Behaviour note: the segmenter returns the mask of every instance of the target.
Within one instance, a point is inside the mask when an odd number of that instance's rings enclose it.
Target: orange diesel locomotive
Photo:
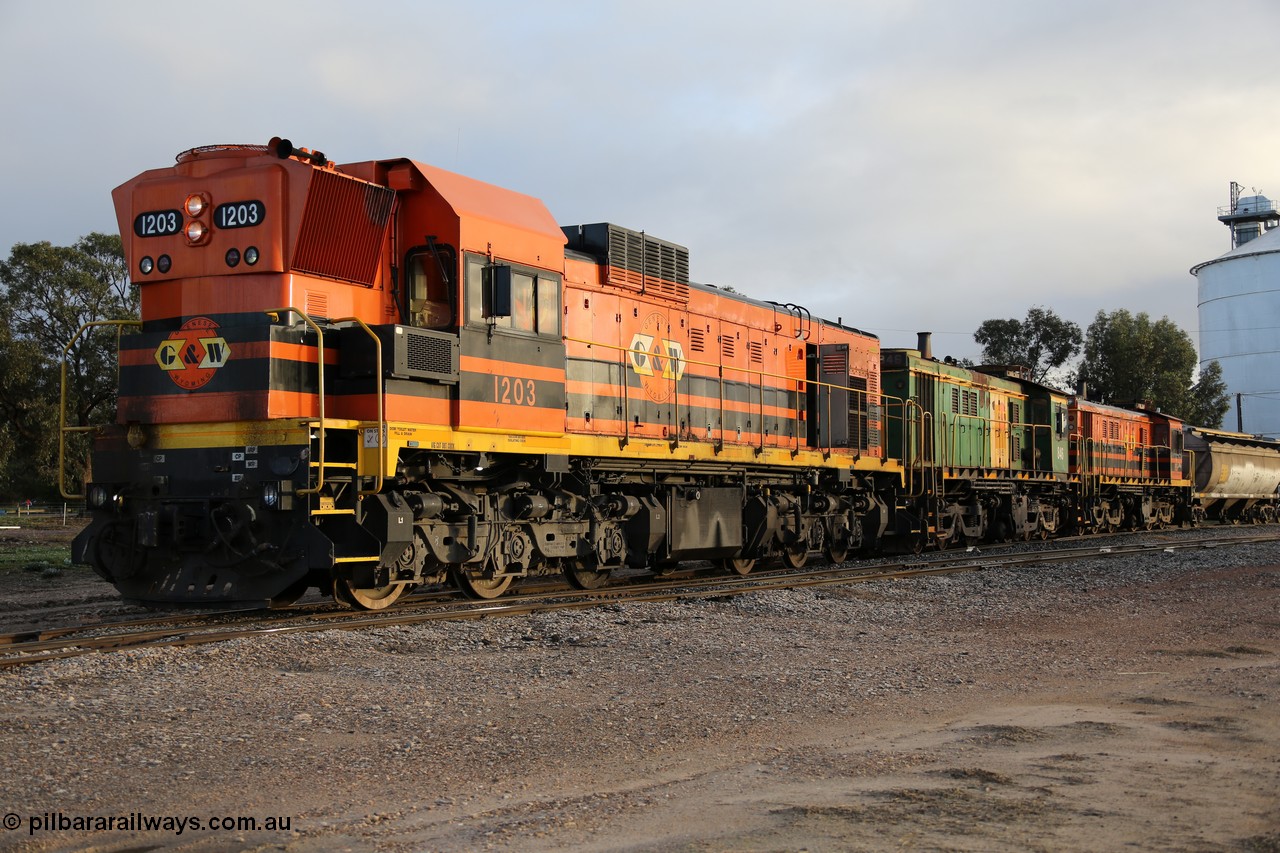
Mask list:
[[[883,454],[878,339],[795,306],[761,302],[689,281],[686,249],[609,223],[560,228],[536,199],[402,158],[336,166],[322,154],[273,139],[268,146],[215,146],[183,152],[172,167],[145,172],[114,191],[117,214],[142,306],[139,330],[121,337],[118,419],[97,437],[85,497],[95,514],[73,551],[131,600],[171,604],[282,603],[316,585],[355,607],[383,608],[416,584],[450,580],[475,597],[499,596],[518,577],[559,572],[578,587],[594,587],[623,565],[662,571],[685,559],[713,559],[744,575],[757,559],[775,555],[797,567],[814,551],[839,559],[889,530],[903,466]]]

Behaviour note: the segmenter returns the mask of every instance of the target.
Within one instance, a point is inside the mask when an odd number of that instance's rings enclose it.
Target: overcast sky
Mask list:
[[[913,346],[917,329],[935,331],[935,353],[977,356],[971,334],[985,318],[1017,317],[1039,304],[1086,326],[1098,310],[1144,310],[1196,331],[1196,286],[1187,269],[1230,249],[1228,230],[1215,219],[1232,179],[1280,198],[1280,75],[1275,72],[1280,5],[1273,0],[1117,2],[839,0],[835,2],[541,2],[537,0],[366,2],[0,0],[0,84],[5,116],[0,137],[0,252],[19,242],[70,243],[88,232],[116,230],[109,191],[142,170],[171,164],[180,150],[211,143],[264,143],[275,134],[344,162],[406,156],[542,198],[561,224],[612,221],[689,247],[692,278],[765,299],[796,303],[880,335],[886,346]]]

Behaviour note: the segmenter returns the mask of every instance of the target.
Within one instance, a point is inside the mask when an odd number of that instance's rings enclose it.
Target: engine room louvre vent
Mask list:
[[[600,259],[607,268],[606,284],[667,299],[682,305],[688,304],[689,265],[687,248],[609,223],[589,224],[562,228],[569,240],[568,248],[590,253]]]
[[[451,343],[447,339],[412,335],[407,339],[406,365],[410,370],[441,374],[449,374],[453,369],[453,356]]]
[[[697,352],[705,352],[705,333],[703,329],[691,327],[689,330],[690,346],[692,351]]]
[[[315,170],[312,175],[292,266],[295,271],[366,285],[375,284],[380,259],[396,198],[394,190],[358,181],[330,172]]]
[[[748,343],[749,359],[751,363],[758,364],[763,364],[763,342],[752,341]]]
[[[305,299],[305,309],[307,314],[312,317],[316,317],[325,318],[329,317],[328,300],[328,294],[321,292],[315,292],[307,291]]]
[[[829,374],[846,372],[848,363],[848,355],[847,351],[830,351],[822,353],[822,371]]]

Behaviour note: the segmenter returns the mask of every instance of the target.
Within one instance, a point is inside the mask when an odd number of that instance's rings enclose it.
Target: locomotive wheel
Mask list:
[[[384,586],[369,588],[355,588],[348,579],[335,579],[333,593],[335,600],[357,609],[372,610],[379,610],[387,608],[401,597],[409,588],[410,584],[389,584]]]
[[[800,569],[806,564],[808,556],[807,543],[801,543],[796,545],[786,547],[783,551],[781,557],[783,564],[790,569]]]
[[[106,526],[91,543],[91,562],[96,572],[105,579],[111,582],[131,577],[145,566],[146,552],[136,547],[133,528],[125,522],[115,522]]]
[[[833,564],[839,564],[844,562],[847,558],[850,550],[847,544],[833,545],[829,545],[824,549],[824,553],[828,561]]]
[[[727,558],[722,561],[723,568],[728,572],[736,574],[740,576],[747,576],[755,566],[756,560],[745,558]]]
[[[468,569],[458,564],[450,565],[450,575],[458,589],[466,596],[473,599],[487,600],[496,598],[504,594],[511,586],[513,579],[511,575],[492,578],[485,578],[481,572],[472,569]]]
[[[593,560],[587,561],[577,559],[565,561],[563,571],[566,581],[576,589],[585,590],[596,589],[606,584],[610,575],[610,570],[596,568]]]

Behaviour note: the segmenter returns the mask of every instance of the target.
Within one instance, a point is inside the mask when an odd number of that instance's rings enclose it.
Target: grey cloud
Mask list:
[[[1045,304],[1084,324],[1100,307],[1165,312],[1189,330],[1195,327],[1195,288],[1186,268],[1226,250],[1226,232],[1213,218],[1232,178],[1264,188],[1275,172],[1277,81],[1231,60],[1248,56],[1247,33],[1276,32],[1280,7],[1243,1],[1226,10],[1198,2],[1033,4],[1009,2],[582,3],[308,3],[306,7],[228,2],[211,18],[197,8],[153,1],[114,5],[48,0],[6,4],[0,12],[0,76],[10,116],[0,150],[12,167],[0,179],[0,243],[73,240],[84,232],[111,229],[110,188],[190,146],[212,142],[257,142],[279,133],[345,161],[405,155],[539,196],[563,222],[609,219],[690,246],[694,277],[764,297],[796,301],[880,333],[893,346],[912,342],[915,328],[933,328],[956,355],[972,354],[970,334],[986,317],[1021,316],[1031,304]]]

